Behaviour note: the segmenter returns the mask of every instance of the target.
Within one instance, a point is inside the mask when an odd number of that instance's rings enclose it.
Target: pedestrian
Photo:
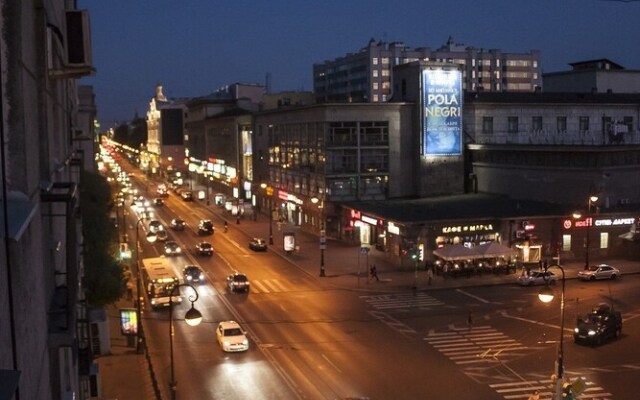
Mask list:
[[[528,398],[528,400],[540,400],[539,390],[535,390]]]
[[[473,315],[471,311],[468,312],[467,322],[468,328],[471,329],[473,325]]]
[[[370,268],[370,274],[372,279],[375,278],[377,282],[379,279],[377,273],[377,269],[375,265],[373,264]]]
[[[126,284],[127,292],[127,298],[128,300],[132,300],[133,296],[133,284],[129,279]]]
[[[427,270],[428,285],[431,285],[432,283],[433,275],[433,271],[432,267],[428,267]]]
[[[449,267],[448,263],[445,263],[444,267],[443,265],[443,278],[447,280]]]

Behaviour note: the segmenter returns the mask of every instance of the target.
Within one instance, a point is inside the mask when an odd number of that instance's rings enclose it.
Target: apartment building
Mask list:
[[[344,56],[313,65],[314,92],[317,102],[386,102],[391,100],[394,94],[393,68],[399,65],[416,61],[424,61],[448,63],[460,67],[463,72],[463,90],[474,92],[478,91],[499,92],[531,92],[541,89],[542,83],[540,53],[537,49],[526,53],[512,53],[499,50],[470,47],[456,43],[450,37],[446,43],[435,51],[425,47],[412,49],[401,42],[385,42],[373,40],[357,52],[349,53]]]
[[[543,83],[545,92],[584,93],[640,93],[640,70],[630,70],[608,59],[604,58],[600,59],[581,61],[570,63],[571,69],[566,71],[561,71],[543,74]]]
[[[82,285],[83,272],[82,239],[78,192],[80,174],[83,168],[93,168],[95,139],[94,124],[96,110],[92,87],[78,86],[77,79],[93,73],[88,13],[74,8],[74,2],[25,0],[18,2],[0,1],[0,17],[3,34],[0,38],[0,102],[0,142],[3,146],[0,159],[0,297],[0,392],[7,398],[34,399],[88,399],[91,395],[89,323]]]

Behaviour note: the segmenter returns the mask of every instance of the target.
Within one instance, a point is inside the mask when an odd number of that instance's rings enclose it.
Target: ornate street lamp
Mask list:
[[[144,220],[143,218],[139,218],[136,223],[136,274],[137,272],[136,283],[137,296],[136,303],[137,325],[137,342],[136,349],[139,354],[143,352],[143,348],[142,344],[144,335],[143,334],[142,320],[141,315],[142,313],[141,306],[143,295],[142,296],[141,281],[142,277],[140,267],[140,259],[139,255],[140,251],[139,236],[139,226]],[[148,232],[146,236],[148,242],[152,243],[156,241],[157,237],[154,233]]]
[[[561,299],[560,300],[560,334],[559,343],[557,351],[556,368],[556,376],[557,378],[554,399],[557,400],[562,400],[563,393],[562,395],[564,379],[563,380],[564,372],[563,347],[564,325],[564,315],[565,305],[564,301],[565,289],[565,273],[563,268],[559,265],[554,265],[561,270],[562,274]],[[540,301],[547,303],[551,302],[554,298],[554,293],[547,284],[540,292],[538,295]],[[548,268],[544,270],[547,272]]]
[[[174,368],[173,341],[173,297],[175,291],[182,287],[190,287],[194,293],[189,295],[188,299],[191,303],[191,308],[186,313],[184,318],[186,323],[191,326],[198,326],[202,320],[202,314],[194,307],[194,303],[198,300],[199,296],[197,291],[194,286],[186,283],[182,283],[173,286],[170,293],[169,310],[170,316],[169,325],[170,347],[170,366],[171,372],[170,383],[171,399],[176,400],[177,382],[175,381]]]

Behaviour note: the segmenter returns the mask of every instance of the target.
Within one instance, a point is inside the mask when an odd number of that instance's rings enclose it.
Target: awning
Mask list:
[[[626,240],[632,242],[639,242],[640,240],[640,234],[632,232],[627,232],[625,233],[618,236],[618,237],[624,240]]]
[[[447,261],[458,260],[471,259],[481,257],[473,248],[469,248],[462,245],[445,245],[444,247],[434,250],[433,254]]]
[[[490,242],[477,246],[476,251],[482,256],[486,258],[507,257],[517,255],[518,252],[516,250],[496,242]]]

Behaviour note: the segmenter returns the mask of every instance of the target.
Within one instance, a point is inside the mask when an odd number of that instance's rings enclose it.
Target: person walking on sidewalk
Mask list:
[[[427,273],[428,285],[431,285],[432,283],[433,275],[433,271],[432,267],[428,267],[427,269]]]
[[[370,268],[370,274],[372,279],[375,278],[377,282],[379,279],[377,273],[377,269],[375,265],[373,264]]]
[[[469,310],[467,320],[467,325],[469,329],[472,329],[473,325],[473,315],[471,311],[472,310]]]

